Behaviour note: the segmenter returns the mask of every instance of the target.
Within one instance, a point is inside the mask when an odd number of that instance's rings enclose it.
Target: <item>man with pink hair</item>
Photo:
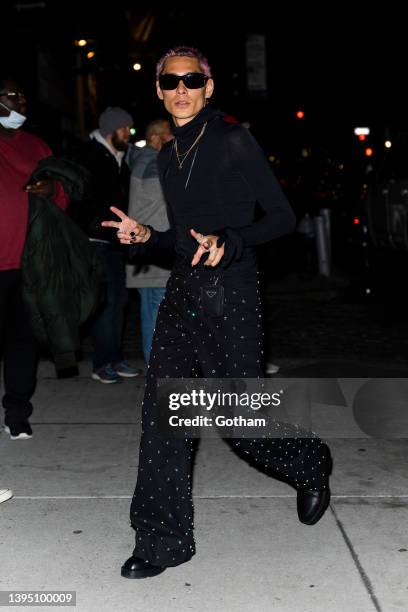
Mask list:
[[[165,144],[158,156],[159,174],[168,206],[170,230],[160,232],[129,217],[116,208],[111,208],[121,220],[103,223],[117,229],[118,239],[124,244],[143,243],[149,248],[167,248],[176,252],[176,259],[157,318],[142,410],[142,436],[140,445],[138,477],[130,512],[131,522],[137,533],[133,554],[122,567],[121,574],[127,578],[142,578],[159,574],[167,568],[188,561],[195,552],[191,479],[193,440],[188,437],[165,437],[157,427],[161,412],[156,393],[157,378],[188,378],[201,375],[205,378],[263,378],[261,306],[258,285],[255,247],[293,230],[296,218],[263,153],[247,129],[224,120],[221,113],[207,104],[213,93],[214,83],[208,63],[199,51],[185,46],[167,52],[157,64],[157,94],[172,117],[174,140]],[[326,511],[330,500],[329,477],[331,466],[330,449],[317,436],[297,437],[290,426],[283,423],[277,435],[275,423],[268,421],[268,429],[263,437],[230,438],[226,440],[237,454],[253,462],[267,473],[284,478],[297,489],[297,509],[299,520],[308,526],[317,523]],[[255,221],[256,203],[264,210],[263,217]]]

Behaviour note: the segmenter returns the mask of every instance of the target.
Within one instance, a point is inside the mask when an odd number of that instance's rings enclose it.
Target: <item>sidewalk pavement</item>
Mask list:
[[[408,445],[405,439],[382,440],[370,438],[354,424],[349,408],[316,405],[330,443],[334,459],[331,507],[316,526],[303,526],[297,519],[295,490],[263,474],[236,457],[220,439],[203,439],[197,455],[194,480],[196,555],[189,563],[170,569],[155,578],[129,581],[120,577],[120,565],[132,552],[134,534],[129,524],[128,511],[137,471],[140,409],[145,378],[126,380],[122,385],[103,385],[90,379],[91,363],[81,362],[81,377],[56,381],[52,365],[42,361],[32,423],[34,435],[31,440],[13,441],[3,432],[0,436],[1,485],[14,489],[14,498],[0,505],[0,590],[76,590],[77,611],[200,611],[225,612],[267,610],[282,612],[340,612],[400,611],[408,609],[408,470]],[[358,383],[345,381],[344,395],[350,400]]]

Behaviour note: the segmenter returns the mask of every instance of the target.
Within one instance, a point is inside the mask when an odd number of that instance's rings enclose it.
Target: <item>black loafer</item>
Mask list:
[[[298,490],[297,495],[297,511],[300,522],[309,525],[313,525],[321,519],[328,507],[330,502],[330,488],[318,491],[308,490]]]
[[[159,574],[165,571],[166,567],[160,566],[154,566],[149,562],[140,558],[132,556],[122,565],[121,570],[121,576],[127,578],[132,579],[136,579],[154,576]]]
[[[298,517],[301,522],[308,525],[314,525],[320,520],[329,506],[331,494],[329,484],[329,478],[332,472],[333,464],[329,449],[327,449],[328,454],[327,459],[327,471],[326,488],[318,491],[305,489],[298,489],[297,494],[297,507]]]

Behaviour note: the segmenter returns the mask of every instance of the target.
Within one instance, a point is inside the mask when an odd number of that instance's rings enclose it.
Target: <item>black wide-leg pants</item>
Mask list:
[[[197,365],[202,376],[218,378],[235,377],[262,378],[262,351],[263,337],[258,274],[254,266],[232,266],[221,274],[218,282],[224,286],[224,311],[221,317],[209,317],[202,314],[199,301],[200,286],[214,282],[219,273],[202,265],[193,270],[188,262],[177,263],[167,284],[165,297],[159,308],[148,371],[144,399],[142,406],[142,435],[140,445],[137,483],[130,510],[131,523],[136,530],[136,542],[133,554],[155,565],[174,566],[189,560],[195,552],[193,531],[192,472],[193,440],[189,438],[165,438],[160,435],[157,426],[156,378],[191,378]],[[329,449],[318,437],[301,438],[287,437],[283,437],[243,438],[227,440],[235,451],[269,473],[288,478],[297,487],[320,489],[325,487],[326,476],[319,467]]]

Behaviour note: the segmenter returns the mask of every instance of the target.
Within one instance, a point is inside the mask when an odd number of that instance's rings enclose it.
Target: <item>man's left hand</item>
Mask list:
[[[224,255],[224,244],[217,248],[217,241],[219,237],[214,235],[204,235],[192,229],[190,231],[192,235],[200,245],[195,253],[191,263],[192,266],[197,265],[203,254],[209,254],[204,264],[206,266],[216,267]]]

